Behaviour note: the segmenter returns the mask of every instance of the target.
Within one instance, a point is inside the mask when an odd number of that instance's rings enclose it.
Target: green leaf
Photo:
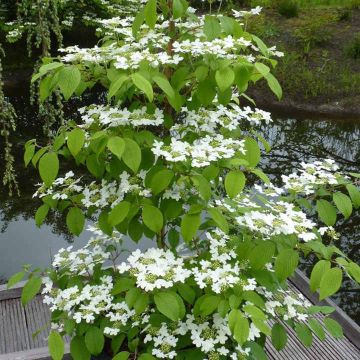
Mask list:
[[[85,337],[85,341],[86,347],[92,355],[99,355],[102,351],[103,350],[105,341],[104,336],[102,332],[99,328],[95,326],[91,326],[86,332]]]
[[[203,31],[209,41],[213,40],[221,35],[221,27],[217,17],[209,15],[206,15],[205,18]]]
[[[211,197],[212,191],[211,193],[211,188],[210,184],[206,178],[204,176],[200,175],[195,175],[190,178],[199,192],[200,196],[206,201],[208,201]]]
[[[134,304],[135,304],[138,297],[140,296],[141,292],[139,288],[135,287],[128,289],[130,290],[126,293],[125,300],[130,309],[133,308]]]
[[[120,293],[128,290],[132,288],[135,284],[135,283],[134,279],[130,278],[122,277],[117,280],[116,281],[114,286],[111,292],[112,295],[116,295]]]
[[[162,230],[164,222],[162,212],[157,208],[151,205],[144,205],[143,207],[142,214],[142,218],[145,225],[152,231],[156,233],[158,233]]]
[[[318,214],[319,218],[328,226],[332,226],[335,225],[337,216],[335,207],[329,202],[327,200],[321,199],[316,201],[316,207]]]
[[[25,167],[27,167],[34,155],[35,151],[35,144],[32,143],[25,146],[24,159]]]
[[[38,208],[35,214],[35,222],[37,227],[40,227],[43,222],[45,219],[48,213],[50,208],[49,207],[47,204],[44,204]]]
[[[58,175],[59,167],[59,162],[57,154],[54,152],[49,152],[40,158],[39,165],[39,171],[41,179],[42,179],[46,186],[50,187]]]
[[[252,139],[254,138],[247,137],[245,140],[245,144],[246,154],[242,156],[244,157],[243,158],[248,161],[250,167],[255,167],[260,161],[261,154],[259,146],[256,140]]]
[[[122,158],[125,164],[135,173],[137,172],[141,163],[141,150],[138,144],[133,140],[128,138],[124,138],[125,144],[125,149],[123,153]]]
[[[186,10],[186,8],[182,0],[173,0],[173,18],[176,19],[181,17],[185,14]]]
[[[131,75],[132,80],[135,86],[142,91],[143,91],[151,103],[153,100],[153,89],[151,83],[144,77],[139,73],[135,73]]]
[[[157,21],[157,8],[156,10],[157,4],[157,0],[148,0],[147,4],[145,6],[144,11],[145,21],[148,26],[152,29],[154,28]]]
[[[215,75],[215,79],[220,91],[224,92],[226,90],[233,84],[235,78],[235,74],[233,70],[229,67],[225,67],[216,71]]]
[[[275,273],[277,277],[278,277],[280,281],[283,281],[294,273],[299,261],[299,256],[298,252],[291,249],[285,249],[280,252],[275,261]]]
[[[50,71],[64,66],[64,64],[60,62],[53,62],[51,63],[45,64],[40,67],[39,69],[39,73],[43,75],[44,74]]]
[[[73,360],[90,360],[91,356],[91,355],[87,349],[85,343],[84,337],[80,336],[76,336],[71,340],[70,347],[70,352]]]
[[[200,314],[203,316],[207,316],[211,314],[216,310],[221,299],[219,296],[213,295],[207,294],[209,295],[204,295],[202,299],[200,306]]]
[[[276,78],[270,73],[266,75],[266,79],[269,87],[276,96],[277,96],[278,100],[281,100],[283,94],[282,93],[282,89],[280,84]]]
[[[192,241],[192,240],[195,236],[200,226],[201,222],[201,216],[200,212],[195,214],[185,214],[182,219],[181,224],[181,232],[182,236],[184,239],[184,241],[188,243]]]
[[[335,192],[333,195],[333,200],[339,210],[343,215],[345,218],[345,219],[349,218],[352,212],[352,204],[350,198],[346,195],[340,192]]]
[[[139,315],[143,313],[146,309],[149,303],[149,295],[145,293],[140,293],[137,297],[137,298],[134,304],[134,309],[136,313],[137,314]]]
[[[235,197],[243,190],[245,186],[246,178],[243,172],[241,171],[231,171],[226,175],[225,180],[225,188],[227,193],[230,198],[234,198]]]
[[[163,92],[170,98],[174,98],[175,96],[175,92],[173,88],[165,76],[164,76],[157,75],[153,77],[154,82],[158,85]]]
[[[79,70],[76,66],[66,66],[60,70],[58,78],[58,84],[63,95],[66,101],[67,100],[72,96],[72,95],[75,91],[79,85],[81,80],[81,74]]]
[[[154,195],[160,194],[163,190],[167,189],[171,182],[174,176],[174,172],[168,169],[164,169],[159,171],[151,178],[151,182],[150,186]]]
[[[115,155],[117,156],[117,158],[121,160],[122,158],[122,156],[125,150],[125,141],[121,138],[117,136],[116,136],[109,138],[107,145],[108,149]]]
[[[107,96],[109,100],[119,91],[122,86],[126,81],[129,78],[128,75],[124,74],[119,74],[116,80],[112,82],[109,88],[109,91]]]
[[[7,283],[7,289],[9,289],[19,282],[24,278],[25,274],[26,273],[22,271],[15,274],[10,277]]]
[[[42,283],[42,282],[41,278],[34,276],[27,281],[22,291],[21,297],[21,301],[24,306],[28,303],[39,293]]]
[[[48,344],[49,352],[53,360],[62,360],[64,355],[65,348],[63,339],[61,335],[56,331],[51,331],[49,336],[48,339]]]
[[[235,309],[230,312],[229,317],[228,324],[229,322],[229,327],[236,341],[241,345],[243,345],[247,340],[249,336],[249,323],[248,321],[241,312],[240,310],[236,309]]]
[[[120,223],[125,219],[129,212],[131,204],[129,202],[123,201],[122,201],[113,208],[110,212],[108,217],[108,221],[111,226],[114,226]]]
[[[203,81],[199,82],[198,86],[197,87],[196,96],[201,103],[201,104],[205,106],[209,106],[212,102],[215,97],[216,93],[216,91],[214,87],[214,83],[211,81],[212,80],[208,78]]]
[[[266,263],[271,262],[271,260],[275,252],[275,245],[273,242],[269,241],[264,241],[260,243],[261,244],[255,246],[251,251],[248,256],[248,257],[251,267],[255,269],[255,270],[259,270],[263,268]]]
[[[343,338],[343,330],[340,324],[335,320],[328,317],[325,317],[323,321],[326,328],[332,336],[336,338],[337,339],[339,339]]]
[[[248,87],[248,83],[251,77],[251,75],[252,67],[244,65],[237,65],[234,67],[235,75],[235,84],[236,84],[238,88],[240,93],[242,93],[246,91]]]
[[[256,70],[264,77],[266,77],[270,72],[270,68],[266,65],[262,63],[257,62],[256,64],[255,62],[255,66],[254,64]]]
[[[253,355],[251,359],[254,360],[268,360],[267,354],[265,352],[262,346],[255,342],[249,342],[245,345],[250,348],[251,354]]]
[[[119,353],[112,358],[112,360],[127,360],[129,358],[130,354],[130,353],[126,351],[122,351],[124,352]]]
[[[138,358],[138,360],[156,360],[156,358],[151,355],[147,353],[145,353],[141,354]]]
[[[185,315],[185,307],[182,299],[179,295],[172,291],[166,291],[164,292],[159,292],[154,295],[154,301],[158,311],[173,321],[177,321],[182,319]]]
[[[68,228],[71,233],[77,236],[79,236],[83,229],[85,224],[85,217],[83,213],[80,209],[76,207],[72,207],[69,211],[66,217],[66,223]]]
[[[216,208],[210,208],[209,207],[208,212],[216,224],[223,232],[228,233],[229,229],[229,226],[227,221],[224,215]]]
[[[295,330],[297,334],[298,337],[305,347],[310,347],[312,343],[312,334],[310,330],[305,324],[301,323],[297,323],[295,326]]]
[[[331,266],[330,261],[326,260],[321,260],[317,262],[312,270],[310,278],[310,287],[311,291],[315,292],[319,287],[320,286],[320,282],[325,272],[330,269]]]
[[[342,281],[342,270],[338,268],[335,268],[337,267],[326,270],[326,271],[322,277],[320,283],[320,295],[319,299],[322,300],[329,296],[330,296],[337,292],[340,288]]]
[[[325,332],[322,326],[319,321],[313,318],[312,318],[307,321],[309,326],[311,329],[317,336],[321,341],[325,340],[326,334],[325,336]]]
[[[251,172],[256,175],[266,184],[270,184],[271,181],[270,180],[268,176],[260,169],[251,169]]]
[[[284,327],[279,323],[275,323],[272,328],[271,333],[271,337],[272,343],[275,349],[278,351],[282,350],[286,345],[287,341],[287,333]]]
[[[91,174],[98,178],[101,178],[105,170],[104,162],[101,160],[97,158],[99,157],[95,154],[92,154],[86,158],[86,165],[88,169]]]
[[[177,285],[178,291],[182,298],[186,300],[188,303],[193,304],[195,300],[196,296],[196,292],[195,291],[192,287],[185,283],[179,283],[181,284]]]
[[[357,264],[353,262],[350,262],[346,268],[346,269],[350,275],[356,282],[360,283],[360,266]]]
[[[356,209],[360,207],[360,192],[358,188],[352,184],[348,184],[347,183],[346,188],[353,203],[354,207]]]
[[[133,22],[132,27],[132,32],[134,37],[136,37],[140,29],[142,24],[144,23],[145,19],[144,13],[145,8],[143,7],[137,14]]]
[[[67,145],[71,154],[75,157],[80,151],[84,145],[85,139],[85,134],[83,130],[79,128],[74,128],[71,132],[67,134]]]

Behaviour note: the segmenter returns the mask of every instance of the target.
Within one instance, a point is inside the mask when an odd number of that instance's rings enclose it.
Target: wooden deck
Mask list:
[[[40,294],[27,306],[23,308],[20,302],[21,287],[6,291],[4,286],[0,286],[0,360],[50,360],[47,348],[46,338],[48,334],[49,316],[49,309],[43,304]],[[288,327],[288,343],[286,348],[279,353],[273,348],[269,340],[266,344],[266,350],[269,360],[360,360],[360,328],[338,308],[334,316],[342,325],[346,336],[343,340],[336,340],[328,334],[326,340],[322,342],[314,336],[313,346],[309,349],[303,346],[292,329]],[[294,291],[301,292],[315,304],[316,300],[313,294],[308,294],[306,290],[306,278],[298,272],[291,286]],[[43,327],[43,330],[35,337],[31,335]],[[63,359],[72,359],[68,353]],[[326,305],[335,305],[330,302]]]

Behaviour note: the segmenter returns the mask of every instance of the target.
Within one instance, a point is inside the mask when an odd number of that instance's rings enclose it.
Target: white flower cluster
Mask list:
[[[265,305],[267,313],[273,316],[281,317],[285,321],[292,319],[299,321],[304,321],[308,319],[308,314],[306,309],[313,305],[301,294],[296,294],[289,290],[280,290],[275,293],[270,292],[263,288],[258,288],[258,292],[264,295],[267,299]]]
[[[107,248],[110,244],[113,249],[117,249],[122,242],[124,236],[115,230],[112,236],[106,235],[100,230],[92,226],[87,229],[94,234],[85,246],[77,250],[73,250],[73,246],[67,247],[66,249],[61,248],[55,256],[52,265],[55,269],[60,270],[67,269],[65,270],[78,275],[84,275],[89,276],[92,272],[95,266],[103,263],[110,259],[111,255]]]
[[[234,157],[236,153],[245,154],[244,140],[238,140],[230,138],[227,138],[220,134],[213,136],[207,135],[190,143],[186,141],[177,140],[175,137],[171,138],[171,143],[168,145],[161,141],[154,141],[152,151],[155,155],[164,157],[167,162],[190,162],[192,167],[204,167],[210,165],[211,162]]]
[[[103,208],[108,206],[113,207],[123,200],[126,194],[133,193],[139,194],[140,196],[147,197],[151,196],[151,191],[145,188],[144,181],[147,172],[139,172],[136,176],[132,176],[125,171],[120,174],[118,181],[107,182],[107,181],[103,179],[101,185],[94,182],[84,187],[82,193],[85,197],[81,200],[84,207],[89,207],[93,206],[97,208]]]
[[[58,178],[54,181],[53,185],[49,188],[44,187],[44,184],[40,184],[40,186],[33,196],[42,198],[51,194],[53,199],[68,199],[75,194],[82,194],[81,204],[87,208],[93,207],[101,209],[109,206],[113,207],[122,201],[127,194],[137,194],[143,197],[147,197],[151,196],[151,190],[145,187],[144,180],[147,173],[146,171],[141,171],[135,175],[131,175],[124,170],[119,176],[118,180],[115,180],[110,182],[104,179],[103,178],[100,184],[94,181],[89,184],[80,185],[81,178],[75,179],[72,172],[67,173],[64,178]]]
[[[202,29],[204,22],[204,15],[197,19],[193,16],[186,20],[176,19],[174,23],[180,32],[189,34],[189,38],[176,40],[172,44],[172,53],[168,52],[169,37],[166,32],[170,24],[168,20],[158,22],[152,30],[146,25],[141,26],[138,36],[134,37],[131,25],[132,18],[123,18],[120,16],[98,21],[99,27],[98,32],[103,35],[114,40],[101,47],[79,49],[78,45],[59,50],[67,54],[62,57],[63,62],[73,62],[105,64],[111,62],[118,70],[138,69],[142,62],[146,62],[153,67],[169,65],[176,65],[186,60],[188,56],[195,57],[210,55],[215,56],[220,59],[228,59],[232,61],[243,59],[249,62],[254,62],[259,52],[258,47],[251,41],[241,37],[236,39],[230,35],[207,41]],[[269,56],[283,56],[274,46],[267,50]],[[189,9],[188,14],[193,14],[193,9]]]
[[[190,270],[186,269],[183,258],[178,258],[169,250],[166,251],[162,249],[152,248],[143,253],[138,249],[135,251],[127,258],[127,262],[122,263],[117,267],[120,274],[127,272],[136,278],[136,283],[138,287],[148,292],[161,288],[171,288],[177,283],[184,283],[191,274]]]
[[[152,342],[154,347],[152,350],[152,354],[157,358],[162,359],[172,359],[176,357],[177,353],[174,349],[178,342],[178,335],[184,335],[188,332],[186,328],[182,322],[179,322],[175,329],[170,328],[167,323],[162,323],[160,329],[149,325],[146,329],[145,327],[146,335],[144,339],[144,343]]]
[[[325,186],[328,185],[338,185],[346,177],[338,172],[339,167],[332,159],[326,159],[323,161],[316,161],[310,164],[302,162],[300,171],[291,174],[287,176],[282,174],[282,180],[286,190],[307,195],[313,194],[317,189],[319,185]]]
[[[61,250],[56,256],[53,265],[60,274],[83,277],[83,286],[76,285],[60,289],[54,286],[53,282],[47,278],[43,290],[44,302],[50,306],[51,311],[60,310],[77,323],[93,323],[100,317],[109,321],[104,328],[104,334],[112,337],[133,327],[138,327],[144,336],[144,343],[149,344],[153,356],[159,359],[174,359],[177,355],[176,348],[180,338],[188,334],[194,346],[204,352],[209,360],[225,357],[229,359],[238,359],[248,355],[250,349],[235,345],[228,323],[228,315],[222,317],[218,312],[208,316],[195,316],[192,311],[188,312],[184,321],[166,323],[156,326],[150,323],[151,314],[157,309],[150,303],[142,314],[138,314],[125,303],[122,298],[113,294],[114,278],[118,279],[124,273],[134,278],[138,288],[146,292],[173,287],[177,284],[187,282],[193,276],[197,285],[201,288],[208,286],[216,293],[220,294],[239,283],[245,291],[255,291],[266,300],[264,311],[265,317],[278,316],[285,320],[291,319],[302,321],[307,320],[307,308],[311,305],[305,298],[289,291],[280,290],[272,293],[263,287],[257,287],[255,279],[241,280],[241,268],[236,259],[237,255],[231,247],[229,237],[218,229],[206,235],[212,265],[208,266],[201,261],[197,262],[196,258],[185,259],[174,255],[171,251],[160,249],[149,249],[143,253],[136,249],[128,258],[126,262],[112,268],[113,276],[106,275],[107,269],[97,282],[92,280],[92,271],[95,265],[105,265],[107,260],[118,258],[118,249],[122,238],[117,234],[112,237],[106,236],[99,229],[91,228],[95,235],[83,249],[71,252],[71,248]],[[253,341],[260,336],[260,331],[249,316],[250,326],[248,341]],[[208,271],[208,278],[199,280],[196,276],[203,270]],[[63,325],[59,322],[53,325],[60,330]],[[248,301],[242,305],[254,305]]]
[[[296,209],[294,204],[281,201],[269,200],[262,205],[262,207],[257,210],[249,211],[240,216],[236,217],[237,224],[246,228],[254,233],[258,233],[262,238],[266,239],[280,234],[287,235],[295,234],[304,241],[308,241],[316,239],[316,235],[313,231],[316,225],[315,223],[308,219],[306,214],[300,209]]]
[[[170,132],[175,135],[179,133],[179,137],[184,137],[187,133],[192,132],[199,134],[216,134],[223,129],[226,129],[230,131],[237,129],[248,124],[253,125],[258,125],[263,122],[267,124],[272,121],[270,113],[256,108],[252,110],[249,106],[242,108],[232,102],[229,107],[218,105],[215,110],[212,110],[201,108],[196,111],[192,111],[182,107],[181,113],[180,122],[171,127]]]
[[[113,303],[113,296],[110,294],[113,287],[112,278],[111,276],[102,276],[100,285],[93,285],[87,284],[81,289],[76,285],[63,290],[52,287],[52,282],[47,278],[43,291],[44,299],[44,303],[50,306],[51,311],[59,310],[67,313],[70,319],[74,319],[76,323],[80,323],[84,321],[87,323],[93,323],[93,322],[99,314],[107,312],[112,309]]]
[[[250,11],[238,11],[233,9],[232,11],[235,18],[240,18],[248,16],[258,15],[261,13],[262,9],[262,7],[260,6],[258,6],[254,8],[249,10]]]
[[[118,107],[112,107],[101,105],[91,105],[93,106],[79,109],[83,123],[86,128],[91,126],[94,123],[98,123],[102,126],[107,127],[130,126],[134,127],[145,126],[159,126],[163,124],[164,119],[164,115],[163,111],[157,108],[152,115],[148,113],[146,107],[144,107],[130,111],[126,108],[122,109]]]
[[[229,238],[225,233],[218,229],[215,229],[214,231],[206,233],[206,237],[209,244],[210,260],[200,260],[199,265],[191,269],[196,283],[202,289],[208,286],[216,293],[219,294],[223,292],[227,289],[239,284],[243,285],[243,290],[250,290],[256,288],[256,282],[252,279],[248,279],[244,281],[240,278],[242,265],[236,260],[237,256],[235,252],[229,245]]]

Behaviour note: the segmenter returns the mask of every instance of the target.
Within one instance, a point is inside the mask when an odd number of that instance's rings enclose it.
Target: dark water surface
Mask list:
[[[35,226],[34,215],[37,208],[40,204],[38,200],[32,198],[38,178],[34,169],[24,169],[22,157],[24,144],[28,139],[41,136],[42,130],[34,112],[26,103],[22,97],[18,97],[10,99],[17,109],[19,127],[13,139],[17,171],[21,194],[20,198],[15,197],[9,198],[6,189],[0,187],[0,282],[21,269],[23,264],[31,264],[37,267],[44,267],[48,266],[53,256],[59,248],[68,246],[71,242],[76,247],[82,247],[87,241],[90,234],[85,231],[80,237],[75,239],[70,237],[66,230],[65,219],[60,215],[47,219],[45,224],[40,229]],[[303,161],[311,161],[328,158],[333,158],[339,163],[342,169],[360,172],[360,122],[340,120],[289,119],[277,118],[273,124],[262,129],[265,138],[270,140],[272,147],[272,152],[264,157],[263,164],[265,172],[271,175],[275,181],[280,178],[281,174],[289,174]],[[352,216],[349,221],[339,225],[338,231],[343,235],[337,245],[353,260],[360,263],[360,213]],[[360,288],[347,279],[344,286],[334,299],[354,320],[360,323]],[[3,145],[0,137],[0,169],[3,168]],[[67,110],[68,114],[73,114],[77,104],[70,104]],[[308,269],[312,259],[308,259],[303,263],[304,271]],[[136,248],[137,244],[129,243],[129,250]]]

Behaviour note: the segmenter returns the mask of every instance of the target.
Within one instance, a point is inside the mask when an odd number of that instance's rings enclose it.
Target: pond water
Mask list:
[[[89,237],[89,233],[85,232],[78,238],[74,239],[67,233],[64,218],[60,216],[49,218],[41,228],[37,228],[33,219],[39,202],[32,198],[38,177],[33,169],[24,169],[22,157],[24,144],[27,140],[41,135],[41,129],[32,110],[26,104],[22,96],[10,99],[17,109],[20,124],[13,140],[21,197],[9,198],[6,189],[0,188],[0,282],[5,280],[12,274],[20,270],[23,264],[31,264],[37,267],[46,267],[59,248],[68,246],[72,242],[75,248],[83,246]],[[275,180],[280,178],[281,174],[287,174],[293,171],[301,161],[311,161],[330,157],[336,160],[343,169],[360,172],[360,122],[340,120],[333,121],[327,120],[275,118],[273,124],[262,129],[265,138],[270,140],[272,147],[272,152],[264,157],[263,164],[266,173],[270,174]],[[338,230],[343,234],[337,245],[356,262],[360,262],[360,214],[355,214],[349,221],[339,225]],[[350,281],[346,281],[343,287],[334,299],[354,320],[360,323],[360,288]],[[302,265],[306,272],[313,259],[306,259]],[[0,142],[0,168],[3,168],[2,159],[2,153],[3,149]],[[129,243],[128,249],[131,250],[139,245]],[[74,108],[70,105],[67,112],[72,113]]]

